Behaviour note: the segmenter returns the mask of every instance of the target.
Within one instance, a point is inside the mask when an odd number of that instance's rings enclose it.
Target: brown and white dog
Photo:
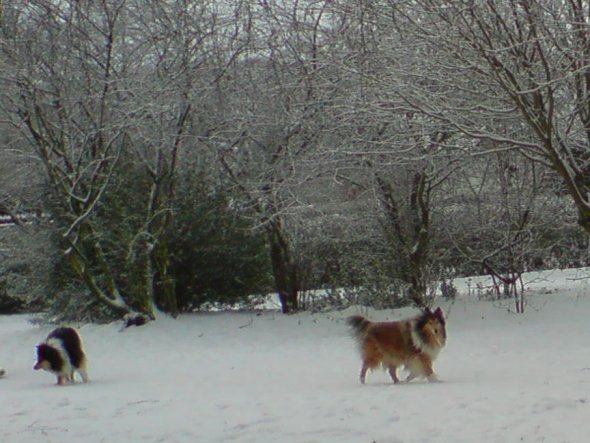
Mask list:
[[[447,337],[445,317],[441,308],[437,308],[433,313],[429,309],[425,309],[422,314],[414,318],[395,322],[372,322],[360,316],[353,316],[347,319],[351,331],[359,346],[362,359],[362,366],[360,374],[360,383],[365,383],[366,374],[368,369],[374,369],[379,366],[387,368],[394,383],[400,383],[397,373],[397,368],[402,366],[410,372],[405,381],[407,382],[417,377],[425,377],[431,382],[439,381],[433,369],[433,363],[440,351],[445,346]]]
[[[74,373],[78,371],[84,383],[88,382],[87,360],[80,335],[76,330],[70,327],[61,327],[52,331],[44,342],[38,345],[36,351],[38,357],[33,369],[38,370],[42,369],[54,373],[57,377],[57,384],[62,385],[68,382],[74,382]]]

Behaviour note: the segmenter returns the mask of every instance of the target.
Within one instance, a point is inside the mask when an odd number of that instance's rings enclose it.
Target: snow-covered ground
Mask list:
[[[358,309],[319,314],[304,313],[288,317],[271,311],[261,314],[233,312],[185,315],[176,320],[163,317],[148,325],[120,332],[120,324],[81,326],[89,357],[91,383],[55,387],[55,378],[49,373],[33,371],[34,347],[52,328],[32,324],[27,316],[0,316],[0,363],[8,372],[0,381],[0,443],[53,442],[58,443],[103,442],[257,442],[308,443],[539,442],[588,442],[590,435],[590,270],[573,270],[527,275],[530,302],[524,315],[515,315],[497,304],[466,295],[467,281],[457,282],[462,294],[454,304],[442,303],[449,314],[449,341],[434,366],[443,382],[434,385],[419,381],[393,386],[384,372],[369,373],[366,386],[358,382],[360,361],[343,320]],[[411,309],[361,312],[374,320],[397,319],[416,313]]]

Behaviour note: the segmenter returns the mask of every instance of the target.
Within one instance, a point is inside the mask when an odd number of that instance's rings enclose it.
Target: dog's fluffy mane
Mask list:
[[[418,350],[424,351],[430,354],[434,357],[440,350],[440,346],[437,344],[432,342],[431,338],[425,332],[425,327],[429,320],[434,319],[438,320],[444,329],[447,324],[441,309],[437,308],[433,314],[427,307],[423,312],[412,321],[412,330],[411,332],[413,344]]]
[[[74,328],[62,327],[56,329],[49,334],[47,338],[47,343],[57,348],[61,345],[72,366],[78,368],[81,364],[84,358],[84,352],[80,336]]]
[[[51,343],[42,343],[37,346],[37,357],[38,361],[47,361],[50,365],[51,370],[57,373],[63,371],[67,365],[67,361],[66,363],[67,356],[64,351],[59,349],[59,342]]]

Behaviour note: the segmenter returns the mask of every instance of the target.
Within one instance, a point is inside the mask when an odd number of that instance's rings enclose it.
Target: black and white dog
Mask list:
[[[87,364],[87,360],[80,335],[76,330],[70,327],[61,327],[52,331],[47,337],[45,341],[37,346],[37,361],[34,366],[34,370],[42,369],[54,373],[57,377],[57,384],[62,385],[68,382],[74,382],[74,373],[78,371],[84,383],[88,382]]]

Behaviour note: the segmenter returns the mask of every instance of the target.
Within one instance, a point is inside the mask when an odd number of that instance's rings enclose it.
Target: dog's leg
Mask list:
[[[413,358],[406,364],[406,368],[410,373],[404,381],[405,383],[409,382],[418,377],[423,377],[427,378],[431,382],[435,382],[439,380],[434,373],[432,366],[432,359],[425,353],[421,353]]]
[[[411,381],[417,377],[417,374],[412,372],[404,379],[404,383],[407,383]]]
[[[86,383],[89,381],[88,372],[87,373],[87,369],[85,366],[80,368],[79,369],[78,371],[81,377],[83,382]]]
[[[430,383],[439,382],[441,381],[434,372],[432,359],[425,353],[423,353],[418,357],[420,363],[422,367],[422,373],[427,379]]]
[[[66,384],[66,380],[67,376],[62,375],[58,375],[57,378],[57,385],[64,385]]]
[[[85,356],[80,363],[80,367],[76,369],[82,379],[83,382],[86,383],[89,381],[88,371],[87,364],[88,361]]]
[[[437,383],[441,382],[441,381],[435,373],[433,373],[429,376],[427,376],[428,381],[431,383]]]
[[[397,376],[397,367],[393,365],[391,365],[388,367],[388,371],[394,383],[400,383],[400,381],[398,377]]]
[[[366,374],[369,368],[370,367],[366,364],[368,363],[363,362],[363,365],[361,369],[360,376],[360,382],[363,384],[365,384]]]

